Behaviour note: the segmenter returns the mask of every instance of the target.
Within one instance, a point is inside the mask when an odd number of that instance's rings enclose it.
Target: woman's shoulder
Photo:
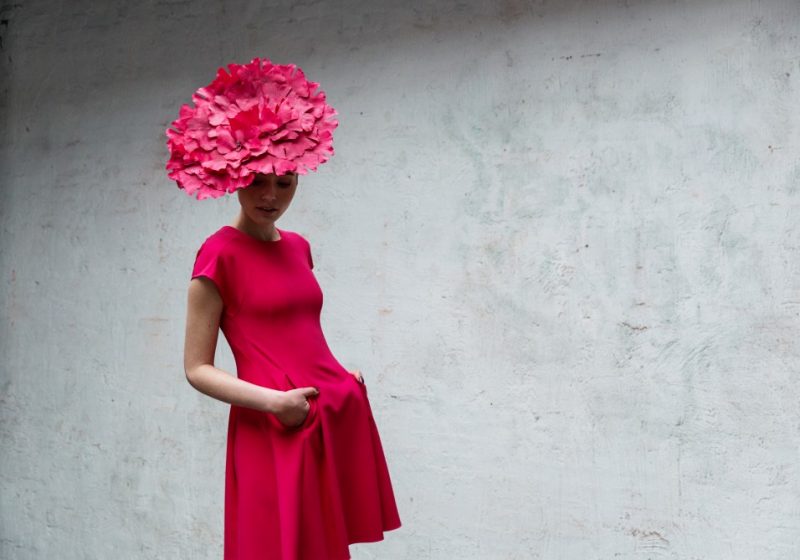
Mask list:
[[[298,241],[304,244],[309,244],[308,240],[307,235],[297,231],[287,230],[280,228],[278,228],[282,236],[285,235],[288,240],[294,241]]]
[[[235,237],[230,230],[228,226],[222,226],[205,237],[199,244],[197,248],[197,254],[204,253],[220,256],[235,250]]]
[[[312,255],[311,244],[304,234],[292,231],[281,230],[282,235],[286,235],[287,241],[294,249],[296,251],[304,255],[307,260],[309,266],[312,270],[314,267],[314,261]]]
[[[231,226],[227,225],[223,225],[215,231],[211,233],[204,239],[203,243],[216,244],[225,244],[230,240],[236,238],[237,230]]]

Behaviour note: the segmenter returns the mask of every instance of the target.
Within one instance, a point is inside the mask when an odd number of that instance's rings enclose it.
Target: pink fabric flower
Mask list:
[[[228,64],[228,73],[221,67],[212,83],[197,90],[192,97],[193,107],[185,103],[180,109],[179,116],[166,132],[170,158],[166,166],[169,177],[177,182],[178,187],[200,200],[219,197],[250,185],[257,173],[274,173],[281,175],[291,171],[301,175],[313,171],[333,154],[333,131],[338,125],[337,112],[326,103],[326,96],[317,83],[308,81],[300,68],[295,65],[276,65],[265,59],[254,58],[249,64]]]

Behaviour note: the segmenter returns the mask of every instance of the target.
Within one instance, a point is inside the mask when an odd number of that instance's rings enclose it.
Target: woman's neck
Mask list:
[[[252,236],[265,241],[276,241],[280,239],[280,236],[274,223],[264,226],[260,226],[245,218],[240,215],[231,225],[236,228]]]

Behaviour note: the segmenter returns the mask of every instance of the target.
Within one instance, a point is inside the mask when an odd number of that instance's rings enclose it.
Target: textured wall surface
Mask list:
[[[340,113],[333,160],[302,179],[294,204],[278,225],[309,237],[325,299],[323,327],[340,362],[364,370],[404,524],[380,543],[353,545],[354,559],[780,560],[800,557],[800,342],[800,159],[800,2],[780,1],[342,2],[173,1],[111,2],[10,0],[0,4],[0,271],[0,556],[4,559],[221,559],[226,405],[194,391],[183,378],[182,359],[186,290],[196,249],[206,236],[236,216],[236,198],[197,202],[166,179],[164,130],[193,90],[209,82],[218,66],[259,56],[300,65]],[[217,365],[234,372],[231,354],[222,338]]]

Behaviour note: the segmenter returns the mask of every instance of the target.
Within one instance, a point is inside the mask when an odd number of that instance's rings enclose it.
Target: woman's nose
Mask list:
[[[277,189],[275,185],[271,183],[267,183],[261,191],[261,199],[272,199],[276,198],[277,193]]]

